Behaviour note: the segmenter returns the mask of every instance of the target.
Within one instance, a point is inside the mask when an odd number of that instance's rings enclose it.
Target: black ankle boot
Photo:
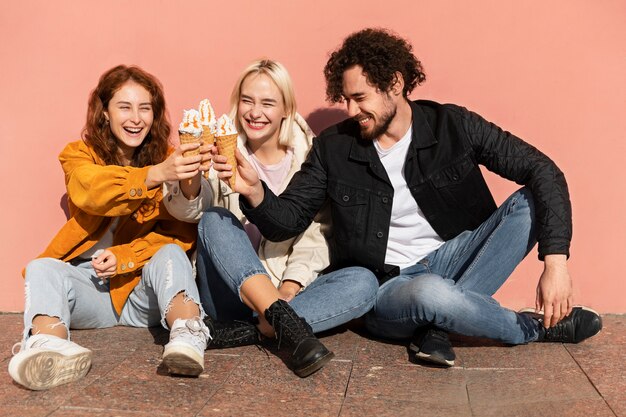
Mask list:
[[[274,329],[280,348],[281,344],[291,350],[290,363],[290,367],[295,374],[303,378],[308,376],[321,368],[334,356],[314,335],[310,326],[306,321],[295,313],[288,303],[283,300],[276,300],[265,312],[265,317]]]
[[[214,348],[229,348],[257,344],[260,340],[260,334],[257,328],[254,324],[248,322],[235,320],[214,320],[207,316],[204,320],[205,325],[209,328],[211,338],[207,344],[207,349]]]

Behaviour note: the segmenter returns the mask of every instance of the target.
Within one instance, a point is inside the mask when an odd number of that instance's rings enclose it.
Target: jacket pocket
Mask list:
[[[337,239],[355,239],[357,235],[361,234],[366,221],[367,195],[365,191],[344,184],[336,183],[330,183],[328,190],[329,196],[331,200],[331,211],[333,235]]]
[[[439,189],[445,187],[456,186],[465,182],[466,178],[471,172],[474,167],[473,163],[470,158],[465,158],[460,161],[437,172],[432,177],[432,182],[435,187]]]
[[[432,183],[438,195],[445,203],[449,212],[463,213],[476,220],[483,217],[482,213],[477,213],[476,208],[482,206],[484,201],[491,201],[492,199],[479,167],[475,165],[471,158],[466,157],[453,164],[435,173],[431,178]]]

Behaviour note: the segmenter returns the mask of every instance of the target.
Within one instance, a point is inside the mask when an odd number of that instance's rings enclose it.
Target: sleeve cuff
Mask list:
[[[179,182],[169,182],[163,183],[163,189],[164,203],[169,213],[178,220],[182,221],[195,223],[199,222],[205,209],[211,206],[213,198],[211,188],[206,179],[202,178],[201,181],[200,193],[197,197],[191,200],[187,199],[181,191]]]

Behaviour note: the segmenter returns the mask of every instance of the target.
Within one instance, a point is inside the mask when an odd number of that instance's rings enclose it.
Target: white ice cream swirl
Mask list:
[[[233,120],[229,118],[227,114],[223,114],[217,121],[217,127],[216,136],[223,136],[236,134],[238,133]]]
[[[184,133],[191,134],[198,137],[202,134],[202,127],[200,121],[200,113],[194,109],[189,110],[184,110],[183,119],[179,126],[179,132]]]

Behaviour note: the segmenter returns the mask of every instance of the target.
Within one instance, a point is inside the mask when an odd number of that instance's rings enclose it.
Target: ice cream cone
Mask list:
[[[201,137],[201,140],[204,145],[214,145],[215,140],[215,136],[214,133],[208,125],[202,125],[203,129]],[[209,173],[209,171],[205,171],[203,174],[206,179],[208,179]]]
[[[201,143],[201,137],[196,136],[192,134],[179,132],[179,134],[180,144],[193,143]],[[185,157],[194,156],[199,154],[199,149],[195,149],[193,150],[187,151],[183,153],[184,158]]]
[[[227,163],[233,167],[233,174],[229,181],[230,189],[234,188],[237,170],[237,164],[235,156],[235,150],[237,147],[237,134],[232,134],[230,135],[216,136],[215,139],[217,148],[219,154],[227,157]]]
[[[205,145],[210,144],[208,145],[213,145],[215,141],[215,136],[213,132],[211,130],[209,126],[205,125],[204,124],[202,133],[201,138],[202,143]]]

